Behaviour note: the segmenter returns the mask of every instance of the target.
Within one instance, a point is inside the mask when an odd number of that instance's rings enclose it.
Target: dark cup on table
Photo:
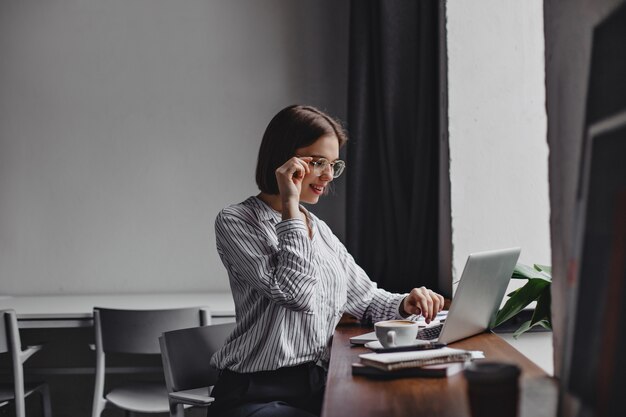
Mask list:
[[[519,384],[520,368],[514,364],[490,361],[477,361],[468,366],[464,371],[464,375],[467,382],[467,390],[470,408],[472,417],[517,417],[519,406]]]

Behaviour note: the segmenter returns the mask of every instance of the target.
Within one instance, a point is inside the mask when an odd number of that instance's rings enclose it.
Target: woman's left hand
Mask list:
[[[402,302],[402,308],[407,315],[416,314],[416,315],[420,314],[425,318],[426,323],[430,323],[443,308],[444,304],[444,297],[424,287],[414,288]]]

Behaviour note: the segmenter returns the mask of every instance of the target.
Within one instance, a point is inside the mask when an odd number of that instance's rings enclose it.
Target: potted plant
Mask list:
[[[512,275],[512,279],[527,279],[528,281],[525,285],[508,294],[509,298],[505,304],[498,312],[495,320],[494,327],[499,325],[515,316],[533,301],[536,301],[536,306],[531,319],[523,323],[514,333],[515,338],[537,325],[544,327],[545,329],[552,330],[551,313],[551,267],[536,264],[532,267],[519,263],[515,267]]]

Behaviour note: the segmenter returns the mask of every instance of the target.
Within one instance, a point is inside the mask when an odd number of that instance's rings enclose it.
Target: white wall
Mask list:
[[[459,278],[468,254],[472,252],[514,246],[522,246],[521,262],[551,264],[549,224],[548,167],[548,148],[546,138],[546,124],[544,70],[543,4],[541,0],[518,1],[514,0],[449,0],[447,4],[449,128],[453,255],[453,277]]]
[[[348,2],[321,1],[255,0],[2,0],[0,10],[0,293],[17,294],[217,290],[228,289],[227,277],[215,250],[213,220],[219,209],[258,192],[254,183],[254,169],[261,136],[272,115],[288,104],[303,102],[316,105],[345,120]],[[334,209],[331,197],[327,220],[341,232],[343,209]]]

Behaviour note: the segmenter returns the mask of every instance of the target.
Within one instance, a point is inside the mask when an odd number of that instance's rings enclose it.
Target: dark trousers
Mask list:
[[[313,363],[309,363],[292,367],[280,368],[276,370],[250,373],[238,373],[227,370],[221,372],[218,381],[211,394],[216,400],[209,409],[210,415],[217,415],[223,417],[245,417],[254,415],[254,417],[274,416],[289,417],[311,417],[320,415],[326,380],[326,371]]]

